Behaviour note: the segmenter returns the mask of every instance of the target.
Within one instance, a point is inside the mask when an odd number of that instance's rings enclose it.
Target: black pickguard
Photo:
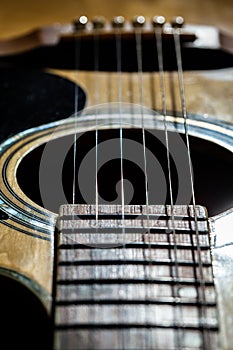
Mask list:
[[[21,68],[6,68],[0,70],[0,94],[1,98],[0,109],[0,142],[19,132],[48,123],[66,118],[70,116],[74,113],[75,89],[75,84],[72,82],[56,75],[50,74],[42,70]],[[78,89],[79,97],[79,110],[84,108],[86,97],[84,91],[80,88]]]

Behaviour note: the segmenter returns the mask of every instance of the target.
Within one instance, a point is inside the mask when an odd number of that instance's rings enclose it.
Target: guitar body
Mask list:
[[[59,225],[61,205],[72,204],[73,186],[73,151],[75,137],[79,177],[74,184],[83,188],[75,191],[76,203],[95,204],[95,179],[90,173],[96,173],[94,154],[97,128],[99,149],[114,149],[114,140],[119,140],[119,133],[123,124],[123,137],[125,148],[140,145],[130,154],[123,150],[127,159],[124,163],[127,179],[132,185],[126,193],[125,204],[147,206],[142,173],[146,174],[144,164],[139,155],[146,148],[156,164],[161,182],[156,183],[154,191],[155,195],[150,205],[170,205],[167,174],[165,133],[167,128],[168,138],[177,150],[172,153],[172,171],[175,175],[175,204],[179,206],[192,204],[192,187],[182,174],[190,176],[187,155],[187,142],[184,124],[184,107],[181,96],[179,75],[177,69],[174,44],[165,43],[165,57],[164,85],[166,93],[167,126],[164,124],[161,76],[155,54],[150,58],[151,46],[150,41],[142,49],[143,72],[138,69],[135,39],[122,43],[122,64],[120,74],[116,63],[117,49],[111,38],[99,46],[100,59],[96,57],[95,46],[89,51],[91,39],[81,47],[78,63],[74,61],[74,52],[78,47],[77,41],[62,40],[57,44],[4,53],[4,45],[0,56],[2,82],[0,86],[3,98],[1,103],[0,190],[0,248],[1,296],[1,326],[4,330],[4,338],[11,348],[19,344],[26,349],[32,349],[31,337],[39,337],[33,349],[51,348],[54,319],[56,291],[56,273],[60,255],[57,251],[60,235],[66,237]],[[183,327],[176,324],[178,337],[173,345],[162,343],[165,349],[233,349],[232,329],[233,325],[233,253],[230,229],[233,222],[233,189],[232,185],[233,165],[232,90],[233,86],[232,47],[227,45],[221,50],[192,47],[184,41],[182,49],[184,71],[182,75],[185,89],[185,101],[188,114],[188,125],[196,204],[206,208],[211,269],[215,288],[217,325],[209,323],[202,342],[190,326],[190,335],[185,337],[185,343],[181,342]],[[114,174],[120,169],[119,157],[115,153],[101,157],[99,152],[100,170],[106,166],[107,174],[100,175],[99,189],[103,199],[103,204],[120,205],[120,189],[115,186],[121,179]],[[112,342],[104,335],[101,343],[94,332],[92,344],[84,341],[74,345],[78,349],[117,349],[135,349],[135,343],[120,345],[119,336]],[[153,336],[147,341],[136,344],[138,349],[157,349]],[[55,343],[54,350],[73,350],[72,342],[64,348],[64,339],[58,337],[61,343]],[[142,117],[146,131],[146,145],[141,141]],[[75,238],[75,244],[93,245],[84,239]],[[109,276],[109,269],[101,264],[105,281]],[[122,235],[119,244],[124,246],[133,243],[127,238],[122,242]],[[83,267],[81,278],[92,279]],[[199,284],[204,289],[208,287],[208,280]],[[105,52],[114,50],[111,59]],[[154,52],[159,51],[153,38]],[[214,341],[210,342],[212,325]],[[149,324],[148,328],[152,333],[154,326]],[[15,340],[9,336],[16,333]],[[135,174],[140,178],[134,182]],[[209,293],[203,303],[208,302]],[[94,192],[89,194],[89,186]],[[95,69],[98,63],[100,70]],[[166,196],[161,189],[165,188]],[[178,259],[177,266],[182,263]],[[112,317],[111,312],[106,316]]]

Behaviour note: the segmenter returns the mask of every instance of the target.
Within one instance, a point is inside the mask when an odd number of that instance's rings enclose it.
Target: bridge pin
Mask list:
[[[88,18],[87,17],[83,15],[84,16],[81,16],[73,21],[74,27],[76,31],[77,31],[85,29],[86,26],[88,22]]]
[[[123,27],[125,23],[125,18],[122,16],[117,16],[113,18],[112,25],[114,28],[123,28]]]
[[[132,22],[134,27],[140,27],[144,26],[144,25],[146,21],[145,17],[140,15],[141,16],[136,16],[134,17]]]

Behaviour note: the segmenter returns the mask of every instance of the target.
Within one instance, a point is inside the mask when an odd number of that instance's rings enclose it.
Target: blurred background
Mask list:
[[[233,33],[233,0],[37,0],[0,0],[0,38],[5,38],[15,36],[26,32],[38,27],[54,23],[67,23],[73,20],[74,18],[84,14],[90,18],[97,15],[102,15],[110,19],[114,16],[118,15],[122,15],[129,19],[135,15],[142,15],[149,17],[156,15],[164,15],[168,20],[175,16],[180,15],[185,17],[186,22],[193,23],[216,25],[221,29],[229,33]]]

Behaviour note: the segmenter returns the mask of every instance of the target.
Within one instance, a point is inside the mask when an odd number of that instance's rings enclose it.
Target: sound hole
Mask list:
[[[0,122],[0,141],[6,140],[9,137],[25,130],[69,117],[74,113],[74,98],[76,89],[76,85],[72,82],[56,75],[45,72],[41,70],[29,68],[4,68],[0,70],[1,79],[0,80],[0,95],[1,97],[0,112],[1,117]],[[84,108],[86,96],[84,92],[79,86],[78,93],[79,93],[78,104],[79,109]]]
[[[58,212],[59,205],[64,204],[63,194],[68,203],[72,203],[74,165],[73,160],[73,146],[69,149],[62,163],[61,180],[62,184],[59,188],[55,185],[59,178],[55,163],[63,144],[68,142],[73,143],[73,135],[52,141],[55,154],[47,159],[43,188],[41,186],[41,161],[46,150],[46,145],[40,146],[24,157],[17,170],[17,181],[22,190],[32,201],[53,212]],[[233,206],[233,195],[232,178],[233,160],[232,153],[214,143],[195,137],[190,137],[191,154],[194,178],[196,203],[207,207],[210,216],[215,215]],[[99,203],[116,203],[121,204],[121,168],[120,153],[119,130],[103,130],[99,132],[98,143],[98,179]],[[142,131],[135,129],[123,131],[123,167],[125,198],[125,204],[146,204],[145,172],[145,165],[143,157]],[[147,172],[149,187],[149,204],[170,204],[169,182],[167,166],[167,157],[163,131],[146,131]],[[75,203],[95,203],[95,155],[95,131],[85,133],[78,138],[77,145],[75,196]],[[189,204],[189,199],[191,192],[191,188],[188,170],[188,163],[187,154],[181,160],[171,152],[172,195],[175,204]],[[170,145],[174,146],[176,141],[173,133],[169,133]],[[187,181],[180,178],[181,174],[187,172]],[[179,134],[179,137],[185,146],[184,136]],[[46,192],[46,198],[52,198],[48,201],[44,200],[44,192]],[[58,193],[62,189],[62,193]]]

